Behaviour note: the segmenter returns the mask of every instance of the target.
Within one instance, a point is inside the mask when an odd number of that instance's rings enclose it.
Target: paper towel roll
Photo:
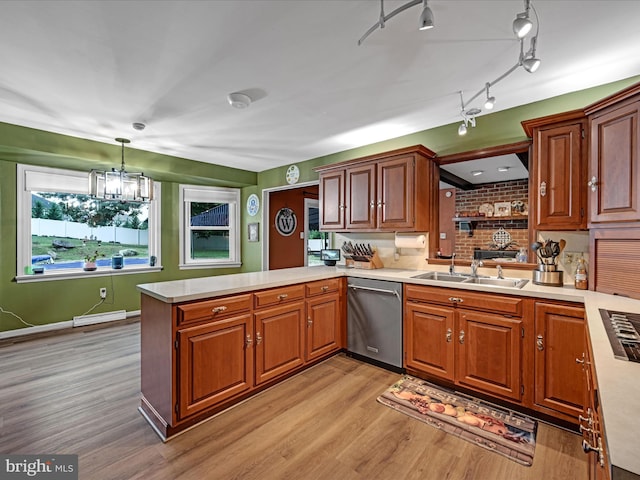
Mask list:
[[[396,234],[395,239],[395,248],[424,248],[426,245],[426,234]]]

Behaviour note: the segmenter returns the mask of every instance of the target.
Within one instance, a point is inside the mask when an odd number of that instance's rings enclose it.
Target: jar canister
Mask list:
[[[112,255],[111,264],[112,268],[115,269],[122,269],[124,264],[124,258],[122,254],[117,253],[117,254]]]

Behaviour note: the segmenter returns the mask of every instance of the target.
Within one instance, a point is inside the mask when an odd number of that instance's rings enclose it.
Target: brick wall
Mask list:
[[[467,232],[460,231],[459,223],[455,221],[456,227],[455,250],[458,259],[472,259],[474,247],[485,250],[490,249],[490,245],[493,241],[492,236],[502,226],[511,236],[512,241],[516,242],[518,246],[511,246],[509,250],[518,250],[520,246],[528,247],[528,222],[527,217],[499,221],[496,217],[490,221],[484,220],[475,222],[473,236],[469,236]],[[528,179],[514,181],[485,184],[476,189],[470,190],[464,190],[456,189],[456,213],[461,217],[477,211],[481,204],[488,203],[492,205],[498,202],[504,202],[521,201],[528,205]]]

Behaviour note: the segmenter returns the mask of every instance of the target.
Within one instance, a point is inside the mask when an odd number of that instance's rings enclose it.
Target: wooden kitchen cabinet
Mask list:
[[[163,438],[168,438],[221,410],[339,351],[344,345],[345,331],[344,280],[338,278],[279,287],[243,294],[172,304],[141,294],[141,401],[140,410]]]
[[[334,278],[306,284],[306,310],[307,316],[306,327],[306,343],[305,360],[309,362],[338,351],[344,346],[342,304],[341,300],[344,281],[340,279]]]
[[[524,328],[522,298],[431,287],[405,285],[406,302],[404,319],[405,365],[406,370],[434,376],[473,389],[518,402],[523,398],[523,384],[522,369]]]
[[[427,231],[438,232],[438,184],[439,176],[437,166],[433,160],[436,154],[422,146],[414,146],[345,162],[316,168],[320,179],[319,195],[320,201],[320,229],[326,231]],[[433,239],[433,251],[437,250],[437,234]]]
[[[587,193],[587,152],[585,134],[587,121],[583,110],[579,110],[521,122],[527,134],[532,138],[532,153],[530,189],[530,214],[531,224],[534,228],[542,230],[577,230],[586,228]]]
[[[255,331],[255,383],[258,385],[282,375],[304,364],[304,318],[305,306],[303,300],[279,306],[267,308],[254,313]]]
[[[583,307],[543,302],[535,302],[534,332],[536,343],[534,364],[535,372],[535,388],[534,401],[537,409],[575,423],[583,411],[585,394],[580,361],[585,353],[585,312]]]
[[[592,362],[592,351],[588,332],[585,327],[584,353],[582,365],[585,397],[583,412],[579,419],[579,427],[582,438],[583,449],[588,458],[588,480],[611,480],[611,466],[608,458],[607,447],[601,420],[602,414],[599,398],[597,381]]]
[[[640,108],[640,83],[592,105],[584,109],[589,116],[590,133],[589,186],[590,227],[613,222],[640,222],[640,175],[638,153],[640,146],[640,126],[638,125]]]
[[[178,349],[179,375],[177,380],[178,402],[178,417],[181,419],[202,411],[232,397],[248,391],[253,387],[253,353],[251,347],[253,333],[253,325],[250,313],[178,330]]]

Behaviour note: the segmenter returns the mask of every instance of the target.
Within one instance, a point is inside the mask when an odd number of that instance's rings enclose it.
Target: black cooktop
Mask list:
[[[629,313],[599,309],[615,358],[640,363],[640,314]]]

